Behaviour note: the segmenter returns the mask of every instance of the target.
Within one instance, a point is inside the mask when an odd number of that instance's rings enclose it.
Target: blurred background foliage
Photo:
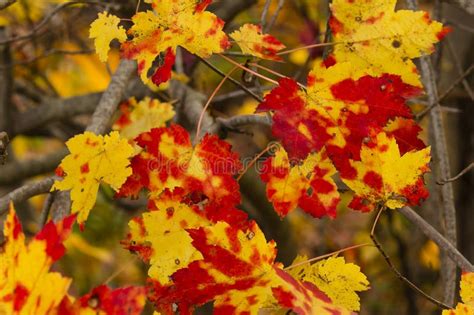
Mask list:
[[[99,12],[106,9],[123,18],[124,26],[135,11],[137,1],[94,1],[95,5],[87,4],[72,5],[51,16],[54,9],[68,2],[64,0],[18,0],[15,4],[0,12],[0,39],[29,34],[43,19],[48,18],[47,24],[27,40],[8,43],[9,55],[0,59],[0,72],[9,72],[11,79],[11,105],[15,113],[22,113],[52,99],[73,97],[102,91],[106,88],[121,56],[116,45],[112,51],[107,64],[101,63],[93,50],[93,43],[88,38],[88,28]],[[67,242],[67,254],[55,267],[74,279],[72,290],[81,295],[93,287],[105,282],[113,286],[128,284],[142,284],[146,276],[146,266],[119,245],[127,232],[127,221],[147,207],[144,200],[114,200],[112,190],[100,189],[98,201],[88,220],[84,232],[76,228]],[[297,211],[280,221],[265,197],[264,187],[253,167],[241,181],[243,197],[242,207],[261,225],[268,239],[275,239],[279,246],[279,259],[289,265],[297,253],[313,257],[354,245],[370,242],[369,233],[374,214],[365,214],[346,209],[351,196],[345,193],[336,219],[317,220]],[[383,217],[376,231],[384,247],[403,274],[434,296],[442,297],[442,285],[439,280],[440,254],[438,247],[399,215],[392,213]],[[394,275],[378,252],[371,245],[344,252],[346,260],[356,262],[368,276],[372,289],[362,294],[362,314],[434,314],[439,312],[433,305],[417,295]],[[446,90],[459,74],[459,68],[466,69],[472,61],[474,50],[473,40],[474,18],[454,6],[437,0],[421,3],[421,8],[433,12],[434,17],[452,25],[453,31],[433,57],[439,76],[438,80],[440,92]],[[324,0],[286,0],[269,32],[291,49],[297,47],[324,41],[328,14],[328,3]],[[53,153],[62,148],[65,140],[82,130],[88,121],[89,115],[77,115],[13,137],[7,163],[26,162]],[[473,104],[466,90],[460,84],[442,102],[448,127],[452,170],[459,170],[473,160]],[[470,260],[474,258],[472,175],[468,175],[457,183],[456,193],[458,202],[460,238],[460,249]],[[229,117],[233,115],[253,113],[258,104],[227,81],[212,104],[211,112],[214,117]],[[324,49],[300,49],[287,55],[282,62],[263,61],[259,64],[303,82],[315,59],[323,57]],[[228,132],[227,139],[243,158],[250,158],[265,148],[272,139],[270,131],[258,126],[251,126],[243,130]],[[184,52],[184,64],[189,84],[206,95],[210,95],[222,77],[191,55]],[[40,218],[45,196],[38,196],[17,207],[27,232],[32,235],[40,229]],[[244,23],[260,23],[265,0],[243,1],[242,9],[225,27],[229,33]],[[35,174],[1,182],[0,196],[27,181],[37,178],[55,169],[51,167]],[[430,198],[420,210],[423,216],[440,228],[440,215],[437,201]],[[231,70],[231,66],[218,57],[212,57],[208,61],[225,73]],[[266,82],[251,81],[245,84],[264,94],[271,88]],[[168,100],[167,90],[152,91],[146,89],[142,94]],[[415,112],[423,110],[427,103],[422,97],[410,104]],[[267,21],[275,14],[280,1],[273,0],[270,6]],[[422,120],[425,141],[429,142],[428,121]],[[218,13],[225,0],[215,1],[210,8]],[[437,190],[434,180],[429,178],[431,191]],[[241,79],[245,76],[239,72],[234,78]],[[232,56],[240,61],[246,61],[240,57]],[[140,8],[145,9],[147,5],[142,3]]]

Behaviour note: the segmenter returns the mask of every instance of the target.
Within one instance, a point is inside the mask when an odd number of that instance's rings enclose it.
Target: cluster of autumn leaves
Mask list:
[[[179,125],[166,125],[174,116],[172,105],[147,98],[140,101],[132,99],[120,106],[121,114],[110,134],[102,136],[86,132],[71,139],[66,143],[70,152],[55,172],[64,178],[54,184],[53,189],[71,191],[73,215],[56,224],[50,222],[27,246],[17,218],[12,208],[5,224],[6,241],[0,254],[0,314],[84,314],[91,312],[106,314],[140,314],[147,296],[158,312],[188,314],[199,306],[213,301],[215,314],[256,314],[260,311],[274,314],[290,309],[299,314],[348,314],[361,308],[357,292],[368,290],[369,283],[357,266],[335,256],[310,265],[305,257],[298,257],[292,265],[286,268],[276,260],[276,243],[267,241],[257,224],[238,208],[241,200],[237,176],[243,169],[238,155],[232,151],[230,144],[208,133],[193,146],[189,133]],[[283,78],[258,107],[257,112],[272,112],[272,133],[281,143],[274,155],[268,158],[261,177],[267,186],[267,195],[279,215],[283,217],[298,207],[315,217],[335,216],[340,197],[334,178],[336,174],[355,193],[349,207],[363,211],[370,211],[379,206],[395,209],[407,205],[415,205],[428,196],[422,177],[429,169],[430,151],[417,136],[421,129],[414,120],[405,99],[421,94],[421,83],[413,59],[429,52],[446,31],[440,23],[430,20],[426,13],[402,10],[394,12],[395,0],[358,1],[334,0],[331,5],[330,25],[334,43],[330,57],[316,63],[304,86],[289,78]],[[171,79],[176,50],[180,46],[204,59],[231,46],[222,21],[206,9],[211,0],[148,0],[153,10],[135,13],[128,31],[119,25],[121,19],[106,12],[91,24],[90,35],[102,60],[106,61],[110,43],[114,38],[120,42],[123,57],[136,60],[143,83],[158,85]],[[145,190],[149,201],[147,211],[129,222],[130,232],[122,244],[150,265],[146,288],[132,287],[113,290],[103,286],[78,299],[66,294],[71,280],[49,271],[52,264],[64,254],[63,242],[76,218],[82,228],[95,202],[100,183],[108,184],[117,191],[117,197],[136,197]],[[247,24],[230,35],[244,53],[260,58],[278,60],[277,52],[285,46],[255,25]],[[461,293],[464,303],[448,314],[474,314],[472,274],[466,274],[461,285]],[[45,282],[53,284],[47,291],[40,289]]]

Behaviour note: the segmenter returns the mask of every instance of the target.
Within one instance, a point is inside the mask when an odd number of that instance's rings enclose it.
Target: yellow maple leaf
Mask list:
[[[297,279],[310,282],[316,285],[322,291],[330,297],[334,305],[340,306],[352,311],[360,311],[360,299],[356,292],[365,291],[369,289],[369,282],[364,274],[360,271],[360,267],[352,263],[346,263],[344,257],[331,257],[327,259],[313,264],[306,264],[290,269],[289,273]],[[292,264],[295,264],[306,261],[308,257],[302,256],[298,256]]]
[[[103,62],[107,62],[108,53],[110,49],[110,44],[112,40],[117,39],[121,43],[125,42],[127,39],[126,31],[122,26],[118,26],[120,20],[116,15],[111,15],[107,12],[103,12],[98,14],[98,18],[91,24],[89,33],[89,37],[94,39],[95,48],[100,60]]]
[[[462,302],[458,303],[455,309],[447,310],[443,310],[442,315],[474,315],[474,272],[467,272],[462,274],[461,278],[460,289],[460,294]]]
[[[433,45],[441,39],[447,31],[441,23],[430,20],[428,13],[421,11],[400,10],[395,12],[396,0],[378,0],[370,1],[358,0],[352,1],[336,0],[331,3],[332,16],[330,24],[335,43],[341,43],[334,46],[334,55],[337,61],[348,61],[359,69],[359,76],[367,75],[378,76],[384,73],[396,74],[401,76],[404,82],[417,86],[421,86],[416,68],[411,59],[433,52]]]
[[[175,113],[171,104],[169,103],[163,103],[156,99],[152,99],[146,96],[143,100],[137,102],[135,98],[131,98],[125,103],[120,106],[122,114],[114,124],[113,129],[120,131],[121,137],[128,139],[133,139],[140,134],[148,131],[154,128],[164,127],[166,122],[170,120],[174,117]]]
[[[44,228],[50,230],[50,235],[35,237],[29,244],[25,245],[25,236],[12,204],[10,204],[10,210],[5,223],[4,230],[5,242],[0,253],[0,314],[31,314],[46,315],[54,308],[58,306],[67,293],[71,280],[63,277],[58,273],[49,271],[52,265],[61,255],[62,247],[57,243],[68,235],[74,218],[70,217],[56,226],[52,222]],[[55,231],[57,238],[52,237]]]
[[[474,272],[467,272],[469,273],[464,273],[461,278],[460,291],[460,295],[463,302],[470,305],[470,306],[474,307]]]
[[[244,54],[248,54],[264,59],[277,60],[281,60],[281,58],[275,54],[286,47],[274,37],[268,34],[263,34],[260,26],[252,24],[245,24],[239,29],[230,34],[230,37],[235,40],[241,49]]]
[[[379,132],[363,145],[360,153],[361,161],[350,161],[351,166],[355,169],[357,175],[353,178],[342,178],[345,184],[356,193],[349,206],[355,209],[366,211],[373,210],[376,204],[381,203],[389,208],[394,209],[402,207],[408,204],[418,204],[421,200],[427,198],[428,192],[424,185],[422,175],[429,171],[430,151],[430,147],[417,151],[412,151],[401,156],[395,138],[387,136],[385,132]]]
[[[113,132],[105,136],[96,135],[91,132],[86,132],[69,139],[66,144],[71,153],[62,160],[59,169],[66,174],[63,180],[55,182],[52,189],[65,190],[71,190],[72,208],[72,213],[78,213],[78,222],[83,223],[87,218],[90,211],[95,203],[100,182],[108,183],[113,189],[118,190],[132,172],[129,166],[130,162],[129,159],[133,155],[134,150],[127,140],[120,137],[118,132]]]

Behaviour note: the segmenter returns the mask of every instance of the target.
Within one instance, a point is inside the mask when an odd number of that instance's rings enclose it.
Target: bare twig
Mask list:
[[[11,202],[18,203],[26,200],[34,196],[45,193],[49,192],[54,182],[59,177],[54,176],[48,177],[40,181],[32,183],[26,184],[16,189],[4,196],[0,198],[0,216],[7,212],[9,203]]]
[[[246,93],[250,96],[257,100],[259,102],[263,102],[263,99],[258,95],[244,85],[240,82],[232,78],[227,79],[240,88]],[[223,77],[225,76],[225,73],[206,60],[202,58],[198,57],[203,63],[215,72]]]
[[[110,119],[115,111],[122,97],[131,76],[136,70],[136,65],[135,61],[125,60],[121,60],[117,69],[113,76],[109,85],[101,97],[98,105],[92,117],[91,123],[85,130],[98,134],[102,134],[107,131]]]
[[[459,252],[455,246],[454,246],[430,224],[427,222],[420,216],[410,207],[404,207],[397,210],[405,217],[422,231],[427,237],[435,242],[440,248],[444,252],[464,271],[470,272],[474,272],[474,266]]]
[[[44,226],[47,222],[51,208],[52,205],[54,201],[56,194],[56,192],[53,192],[49,193],[44,202],[43,207],[41,211],[40,222],[41,226]]]
[[[29,177],[38,175],[49,172],[55,169],[62,159],[63,157],[67,155],[68,151],[65,147],[55,152],[37,158],[20,161],[15,161],[11,163],[8,163],[2,167],[0,174],[0,185],[5,185],[9,184],[14,183]]]
[[[92,117],[92,121],[85,131],[90,131],[99,134],[105,133],[108,129],[110,119],[117,107],[120,101],[130,78],[136,70],[136,64],[134,61],[126,60],[121,60],[117,69],[113,76],[109,85],[101,97],[98,105]],[[70,194],[66,191],[59,191],[52,205],[52,219],[56,222],[62,219],[70,213]]]
[[[274,13],[271,18],[270,22],[269,22],[264,30],[267,32],[272,28],[275,23],[278,16],[284,4],[285,0],[279,0],[277,7]]]
[[[464,75],[463,68],[460,61],[458,56],[449,38],[446,38],[446,42],[451,55],[453,57],[453,61],[455,66],[458,73],[463,79],[462,78],[462,83],[464,88],[468,94],[472,102],[473,100],[474,102],[474,92],[470,86],[469,82],[464,78],[468,75]]]
[[[473,162],[470,164],[455,176],[448,179],[437,181],[437,184],[442,185],[446,184],[447,183],[455,181],[468,172],[472,169],[474,168],[474,162]]]
[[[260,20],[260,23],[263,31],[265,32],[266,30],[266,21],[268,13],[272,0],[266,0],[262,12]]]
[[[375,219],[370,233],[370,237],[378,250],[383,257],[387,264],[395,275],[402,281],[409,285],[413,290],[434,304],[443,309],[450,309],[451,307],[436,299],[429,295],[419,288],[413,283],[403,275],[401,274],[399,270],[395,267],[390,258],[383,249],[381,245],[377,239],[375,235],[375,230],[380,217],[382,212],[384,211],[384,207],[381,207],[378,212]]]
[[[430,112],[430,121],[434,139],[434,160],[438,162],[437,169],[439,178],[449,178],[451,173],[450,169],[447,145],[441,110],[438,100],[438,93],[436,83],[435,74],[428,55],[420,58],[421,77],[427,94],[430,106],[436,104]],[[457,241],[456,222],[456,212],[452,185],[448,183],[440,187],[443,219],[444,219],[445,235],[449,242],[456,246]],[[456,283],[456,265],[446,257],[442,257],[442,269],[441,273],[444,284],[444,299],[449,305],[454,303]],[[406,0],[408,8],[412,10],[417,10],[418,6],[415,0]]]
[[[466,80],[465,79],[474,69],[474,64],[470,64],[472,65],[462,73],[445,91],[438,97],[438,101],[436,103],[432,104],[431,104],[422,111],[416,115],[416,119],[418,120],[422,119],[422,118],[442,101],[459,83],[463,82],[463,85]],[[471,89],[467,89],[468,92]]]
[[[34,26],[34,28],[27,34],[20,36],[4,39],[0,41],[0,45],[2,45],[10,43],[29,39],[36,36],[39,30],[46,26],[49,21],[58,13],[65,8],[73,5],[82,4],[87,4],[101,6],[105,6],[110,5],[99,1],[70,1],[59,5],[52,10],[41,22]]]

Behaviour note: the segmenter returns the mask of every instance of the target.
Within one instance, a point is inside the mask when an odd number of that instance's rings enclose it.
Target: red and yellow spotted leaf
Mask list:
[[[128,315],[138,315],[142,314],[146,299],[146,289],[143,287],[136,287],[134,286],[112,289],[104,285],[102,285],[95,288],[89,293],[74,301],[71,297],[65,298],[62,302],[57,311],[57,315]]]
[[[447,310],[443,310],[442,315],[474,315],[474,272],[466,272],[461,275],[460,291],[461,301],[463,302],[458,303],[455,309]]]
[[[315,217],[320,218],[327,215],[333,218],[336,216],[336,208],[340,200],[336,185],[334,181],[331,177],[336,173],[336,170],[327,156],[324,149],[318,153],[312,153],[300,164],[290,160],[286,152],[283,148],[279,148],[273,157],[268,158],[263,167],[263,171],[261,175],[263,181],[267,183],[266,190],[268,199],[272,202],[277,213],[281,216],[285,216],[299,206],[306,212]]]
[[[395,138],[399,147],[401,154],[415,150],[420,150],[426,147],[425,143],[418,137],[422,129],[413,119],[409,119],[398,117],[389,122],[383,129],[386,133],[386,134]]]
[[[274,110],[272,131],[275,136],[282,141],[283,145],[291,158],[303,159],[310,153],[319,151],[322,147],[326,146],[328,154],[339,171],[343,173],[350,170],[348,163],[349,159],[358,159],[361,146],[364,140],[369,135],[371,128],[383,128],[392,119],[399,117],[410,119],[412,115],[410,109],[405,105],[406,98],[417,95],[421,89],[403,83],[399,76],[389,75],[378,77],[363,76],[357,80],[351,79],[354,69],[352,65],[348,63],[334,64],[328,67],[323,63],[316,65],[308,77],[308,83],[307,94],[300,90],[296,82],[289,79],[280,79],[280,85],[267,95],[264,102],[259,105],[258,111]]]
[[[91,24],[90,28],[89,37],[94,39],[95,49],[99,56],[99,59],[103,62],[107,61],[109,49],[110,49],[109,45],[112,40],[117,39],[121,43],[125,42],[127,39],[126,31],[122,26],[118,26],[120,20],[117,16],[113,15],[109,15],[108,12],[99,13],[98,18]]]
[[[142,133],[147,132],[154,128],[164,127],[166,123],[174,117],[175,113],[171,104],[169,103],[163,103],[156,99],[153,99],[146,97],[139,102],[133,97],[120,105],[121,116],[118,118],[112,128],[120,132],[121,137],[128,139],[133,139]]]
[[[357,292],[365,291],[369,289],[369,283],[366,276],[360,271],[360,267],[352,263],[346,263],[344,257],[331,257],[313,264],[307,263],[290,269],[288,273],[299,280],[309,282],[315,285],[331,299],[334,304],[352,311],[360,311],[360,299]],[[305,256],[299,256],[294,260],[293,265],[302,263],[309,259]]]
[[[350,161],[350,165],[354,170],[355,176],[351,177],[347,177],[341,174],[342,180],[348,187],[354,191],[355,195],[349,206],[354,209],[365,211],[370,211],[374,209],[377,204],[381,204],[389,208],[394,209],[402,207],[406,205],[416,205],[428,197],[428,192],[424,184],[423,178],[423,174],[429,171],[430,151],[429,147],[422,150],[409,152],[401,155],[395,138],[387,136],[384,132],[374,133],[370,139],[362,147],[360,155],[361,161]]]
[[[271,35],[262,33],[261,26],[252,24],[245,24],[229,35],[238,44],[241,49],[242,53],[255,56],[259,58],[279,61],[282,58],[277,55],[278,52],[286,47],[277,39]]]
[[[192,245],[202,254],[202,259],[192,262],[185,268],[179,270],[172,275],[173,283],[164,286],[152,280],[149,297],[154,303],[158,310],[165,314],[173,314],[177,310],[182,314],[191,314],[195,307],[214,301],[214,314],[259,314],[260,310],[269,308],[288,308],[299,314],[350,314],[344,309],[333,305],[328,297],[309,282],[303,282],[295,279],[281,269],[281,264],[274,262],[276,251],[274,242],[267,242],[262,232],[258,227],[252,220],[248,228],[241,230],[222,221],[210,226],[187,230],[192,239]]]
[[[430,53],[434,50],[433,45],[439,41],[446,33],[447,29],[443,27],[441,23],[431,20],[427,12],[404,10],[395,11],[396,0],[356,0],[352,1],[342,0],[336,0],[331,3],[331,14],[330,25],[334,42],[341,43],[334,46],[333,54],[337,62],[349,62],[357,69],[354,79],[367,75],[377,77],[383,74],[393,74],[401,76],[403,82],[416,86],[421,86],[416,68],[411,59]]]
[[[242,168],[238,155],[231,151],[231,146],[214,135],[205,135],[201,141],[193,148],[189,135],[185,129],[177,125],[173,125],[168,128],[156,128],[136,138],[137,144],[145,150],[141,154],[132,159],[133,174],[122,187],[119,196],[136,196],[142,188],[147,188],[150,192],[152,197],[157,196],[166,188],[171,189],[178,187],[183,188],[187,193],[202,192],[205,198],[220,205],[233,207],[240,202],[239,186],[233,176]]]
[[[118,132],[113,132],[105,136],[98,136],[91,132],[86,132],[69,139],[66,144],[71,153],[63,159],[59,167],[59,173],[65,177],[61,180],[54,183],[52,190],[56,189],[65,191],[70,190],[72,202],[71,213],[78,213],[78,222],[83,223],[87,218],[90,211],[93,207],[95,203],[99,186],[101,182],[108,184],[114,189],[118,190],[132,172],[130,166],[130,159],[133,154],[134,150],[127,140],[120,137]]]
[[[192,239],[186,230],[209,226],[214,223],[222,220],[237,227],[248,228],[247,215],[240,210],[217,207],[210,204],[195,203],[182,188],[176,188],[172,191],[166,190],[155,199],[150,200],[150,210],[135,218],[129,222],[130,232],[127,238],[123,243],[128,249],[140,255],[142,259],[151,265],[148,273],[150,278],[164,285],[169,283],[174,272],[189,265],[192,261],[199,260],[203,258],[200,252],[196,250],[192,244]]]
[[[49,222],[37,236],[27,244],[25,244],[25,236],[12,204],[5,223],[4,230],[5,242],[0,249],[0,314],[27,314],[44,315],[49,314],[60,304],[62,299],[66,296],[71,280],[63,277],[58,273],[49,271],[53,263],[64,254],[65,249],[62,243],[69,234],[75,219],[74,215],[68,217],[56,224]]]
[[[193,261],[202,259],[202,255],[192,245],[192,239],[185,230],[209,225],[210,221],[206,218],[205,213],[196,207],[192,207],[180,201],[184,198],[182,189],[176,189],[172,192],[166,190],[161,194],[159,199],[152,201],[154,209],[144,213],[139,217],[132,219],[129,223],[130,232],[127,239],[124,243],[129,250],[136,252],[146,261],[151,265],[148,273],[151,278],[164,285],[169,283],[171,275],[179,269],[184,268]]]
[[[137,60],[139,73],[144,83],[151,82],[158,85],[169,80],[171,76],[171,69],[174,63],[176,47],[180,45],[190,52],[204,58],[208,57],[212,54],[221,52],[229,46],[227,36],[222,30],[224,22],[212,13],[204,10],[211,1],[187,0],[154,0],[148,2],[152,3],[153,11],[140,12],[132,17],[133,24],[128,33],[134,38],[122,45],[123,54],[126,58]],[[157,60],[158,66],[153,70],[153,65]]]
[[[334,305],[329,297],[310,282],[297,280],[283,270],[275,267],[277,279],[272,289],[274,297],[280,306],[291,310],[297,314],[302,315],[310,315],[314,314],[329,315],[348,315],[353,313],[342,307]]]
[[[173,283],[167,286],[155,285],[154,293],[150,298],[155,304],[158,309],[166,314],[171,314],[173,310],[173,305],[177,305],[179,310],[183,314],[189,314],[195,307],[214,300],[214,314],[256,314],[272,293],[268,286],[274,274],[273,265],[276,253],[274,242],[267,243],[262,232],[254,222],[245,231],[235,228],[224,222],[219,222],[215,225],[187,231],[192,239],[192,244],[201,254],[203,259],[190,263],[187,268],[179,270],[172,275]]]

